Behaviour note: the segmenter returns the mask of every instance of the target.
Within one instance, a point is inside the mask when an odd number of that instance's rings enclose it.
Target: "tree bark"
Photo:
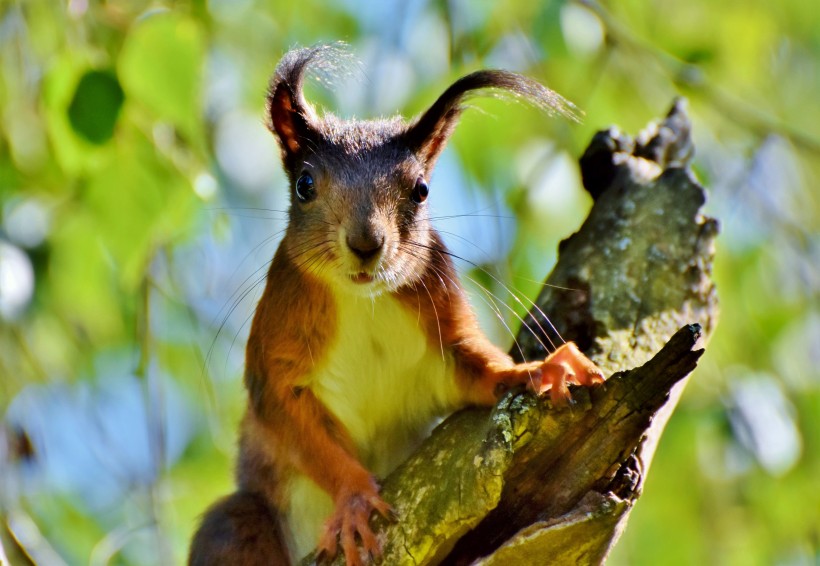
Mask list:
[[[658,440],[717,320],[716,292],[710,278],[718,222],[699,215],[706,196],[688,168],[693,151],[684,103],[676,101],[667,117],[632,139],[613,129],[597,133],[580,161],[584,186],[596,201],[581,229],[559,245],[559,260],[518,339],[526,359],[541,359],[547,354],[534,334],[553,325],[566,340],[574,340],[611,378],[595,389],[572,388],[575,404],[562,411],[524,391],[510,391],[493,410],[466,409],[449,417],[412,456],[383,482],[383,495],[398,511],[399,522],[379,525],[385,564],[597,564],[603,561],[625,527],[631,508],[639,497]]]

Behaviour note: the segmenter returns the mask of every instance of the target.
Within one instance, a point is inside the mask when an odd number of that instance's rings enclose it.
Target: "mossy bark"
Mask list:
[[[601,564],[627,523],[628,515],[641,490],[662,430],[717,321],[717,299],[710,277],[717,222],[699,215],[706,196],[687,166],[692,154],[689,121],[681,102],[676,102],[667,117],[632,140],[614,129],[597,133],[581,160],[583,183],[596,202],[580,230],[559,245],[559,259],[530,318],[530,329],[555,327],[566,340],[573,340],[611,377],[600,388],[572,390],[575,404],[561,411],[523,391],[510,391],[492,411],[473,409],[458,412],[441,424],[419,450],[383,482],[383,497],[394,505],[400,518],[396,523],[379,525],[385,564]],[[547,355],[537,338],[527,329],[517,338],[527,359],[540,359]],[[541,313],[549,313],[549,324]]]

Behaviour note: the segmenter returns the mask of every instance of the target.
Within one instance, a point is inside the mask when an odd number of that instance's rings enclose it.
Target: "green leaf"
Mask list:
[[[90,142],[101,146],[112,137],[119,113],[124,100],[124,93],[115,74],[111,71],[93,70],[83,75],[78,84],[68,110],[69,121],[74,131]]]
[[[194,195],[186,178],[156,153],[150,141],[134,130],[126,129],[110,161],[91,178],[84,193],[84,199],[93,213],[97,238],[117,267],[120,283],[127,292],[132,292],[140,282],[154,249],[183,235],[189,223]]]
[[[192,140],[200,137],[200,98],[204,52],[204,44],[200,30],[194,21],[174,14],[162,13],[147,18],[137,25],[126,38],[118,64],[118,70],[126,94],[158,115],[160,119],[170,121]]]

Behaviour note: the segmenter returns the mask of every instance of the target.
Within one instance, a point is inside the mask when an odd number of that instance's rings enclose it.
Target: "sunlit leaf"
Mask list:
[[[184,231],[194,195],[184,178],[155,152],[146,139],[136,132],[130,132],[127,141],[91,181],[85,196],[94,214],[99,244],[111,254],[118,270],[117,276],[125,289],[132,290],[139,284],[154,249]]]
[[[193,20],[169,13],[161,13],[148,17],[135,25],[127,37],[118,64],[118,70],[126,94],[153,111],[160,119],[170,121],[192,139],[200,133],[199,123],[204,45],[199,28]]]

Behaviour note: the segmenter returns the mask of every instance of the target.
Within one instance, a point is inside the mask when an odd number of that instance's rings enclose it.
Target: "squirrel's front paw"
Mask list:
[[[371,489],[346,492],[338,496],[334,513],[325,523],[318,548],[320,561],[332,559],[337,554],[337,542],[341,544],[346,563],[350,566],[362,566],[363,563],[359,547],[356,542],[357,535],[361,542],[362,549],[367,553],[368,559],[381,555],[381,548],[376,536],[369,526],[369,519],[374,510],[387,519],[391,519],[393,514],[392,508],[378,495],[378,490],[375,486]]]
[[[568,387],[570,383],[583,386],[592,386],[604,382],[603,372],[577,348],[573,341],[564,344],[547,357],[539,369],[541,374],[540,386],[537,393],[542,394],[549,390],[551,400],[555,406],[565,406],[571,399]]]

